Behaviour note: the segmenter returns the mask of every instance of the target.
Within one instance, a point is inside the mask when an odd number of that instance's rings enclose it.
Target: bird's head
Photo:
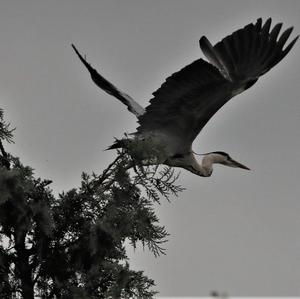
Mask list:
[[[220,164],[231,167],[237,168],[241,168],[246,170],[250,170],[250,168],[236,161],[229,156],[230,155],[226,153],[221,151],[215,151],[217,152],[212,152],[204,154],[203,162],[203,166],[205,166],[205,164]]]
[[[182,167],[200,176],[207,177],[211,176],[213,171],[213,164],[219,164],[227,166],[236,168],[240,168],[250,170],[248,167],[238,162],[233,159],[226,153],[221,151],[211,152],[203,154],[198,154],[193,151],[186,155],[177,155],[173,156],[173,159],[168,160],[166,164],[172,166]],[[202,163],[198,162],[194,155],[198,155],[203,156]]]

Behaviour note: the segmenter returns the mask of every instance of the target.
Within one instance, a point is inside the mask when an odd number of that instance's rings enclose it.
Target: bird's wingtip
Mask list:
[[[202,47],[204,43],[205,43],[209,42],[206,36],[202,36],[199,41],[200,47]]]
[[[78,50],[72,42],[71,45],[77,55],[82,63],[85,65],[89,72],[91,72],[95,71],[91,66],[86,60],[86,58],[82,56],[80,52]]]
[[[81,55],[78,50],[72,42],[71,45],[71,46],[78,56],[81,58]]]
[[[266,24],[271,25],[272,21],[272,18],[270,17],[268,18],[267,19],[265,23]]]

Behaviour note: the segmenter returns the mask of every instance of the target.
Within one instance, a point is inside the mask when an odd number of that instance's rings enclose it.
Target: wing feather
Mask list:
[[[96,85],[109,94],[115,97],[121,101],[121,102],[127,106],[127,109],[138,117],[144,113],[145,109],[135,101],[132,97],[125,93],[120,90],[110,82],[97,72],[97,70],[92,67],[82,56],[74,45],[72,43],[72,47],[78,56],[80,60],[84,65],[86,67],[90,74],[92,79]]]
[[[273,67],[286,56],[296,42],[298,36],[284,49],[283,49],[292,31],[291,27],[279,35],[283,23],[276,24],[271,31],[271,17],[263,23],[260,17],[255,24],[250,24],[228,36],[213,47],[205,36],[200,39],[200,47],[211,64],[201,59],[195,61],[178,72],[171,75],[154,94],[145,113],[139,119],[138,134],[150,131],[160,131],[172,136],[178,141],[178,148],[189,150],[193,141],[212,116],[232,97],[253,85],[258,79],[262,75]]]

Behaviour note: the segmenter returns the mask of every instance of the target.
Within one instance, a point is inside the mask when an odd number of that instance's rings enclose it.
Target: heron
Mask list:
[[[204,153],[201,161],[197,161],[196,154],[192,149],[192,144],[200,132],[217,111],[232,98],[246,90],[255,84],[261,76],[265,74],[285,57],[295,44],[299,36],[295,37],[290,43],[286,43],[293,30],[293,26],[282,32],[282,23],[278,23],[271,28],[272,19],[268,18],[264,23],[262,18],[258,18],[255,23],[251,23],[227,36],[213,46],[206,36],[202,36],[199,42],[201,50],[208,61],[201,58],[186,66],[166,79],[159,89],[154,92],[149,104],[145,109],[130,96],[119,89],[101,75],[90,65],[72,43],[72,47],[90,74],[92,79],[96,85],[109,94],[115,97],[127,106],[128,110],[136,116],[139,124],[131,139],[125,138],[117,140],[109,149],[126,148],[131,141],[146,142],[150,141],[159,148],[163,148],[163,155],[157,160],[150,162],[150,164],[163,164],[173,167],[181,167],[199,176],[208,177],[212,175],[214,163],[232,167],[250,170],[248,167],[238,162],[222,151]]]

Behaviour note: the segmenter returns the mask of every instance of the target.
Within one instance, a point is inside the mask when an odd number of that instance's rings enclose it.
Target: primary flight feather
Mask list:
[[[229,155],[223,152],[213,152],[204,154],[201,164],[196,160],[192,148],[192,143],[204,126],[221,107],[233,97],[255,84],[259,77],[267,72],[286,56],[297,40],[298,36],[286,45],[293,28],[288,28],[280,34],[282,23],[276,24],[271,30],[271,17],[264,24],[260,17],[255,24],[250,24],[228,36],[213,46],[204,35],[200,40],[200,47],[209,62],[199,59],[170,76],[154,94],[149,106],[145,109],[129,96],[118,89],[97,72],[81,55],[76,48],[72,46],[79,57],[90,73],[92,78],[96,85],[117,98],[127,106],[128,110],[137,116],[139,125],[133,139],[142,142],[147,142],[151,139],[151,143],[163,149],[164,154],[153,164],[163,163],[172,166],[181,167],[201,176],[210,176],[212,172],[212,164],[217,163],[232,167],[237,167],[245,169],[250,169],[232,159]],[[127,147],[130,140],[117,140],[110,148]]]

